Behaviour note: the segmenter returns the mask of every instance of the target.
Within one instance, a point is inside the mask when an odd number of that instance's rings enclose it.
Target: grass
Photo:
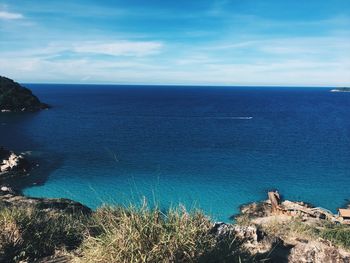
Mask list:
[[[239,255],[235,241],[234,236],[228,237],[225,241],[218,240],[214,233],[211,233],[213,223],[200,211],[187,212],[185,208],[181,206],[169,210],[165,213],[156,208],[150,209],[145,203],[139,208],[132,206],[126,208],[118,207],[105,207],[98,210],[93,217],[94,228],[99,232],[97,236],[88,236],[84,241],[82,247],[82,253],[80,258],[76,258],[76,262],[194,262],[225,262],[225,260],[231,260],[226,262],[234,262],[233,260],[238,260]]]
[[[319,236],[332,242],[348,250],[350,250],[350,227],[345,225],[328,225],[330,226],[324,228],[320,230]]]
[[[132,206],[127,207],[115,206],[103,207],[88,216],[58,212],[50,212],[37,209],[9,208],[0,208],[0,262],[33,262],[40,258],[62,252],[68,253],[74,262],[183,262],[238,262],[245,255],[240,251],[238,243],[233,235],[229,234],[219,239],[213,231],[213,222],[201,212],[197,210],[189,212],[182,206],[174,207],[163,213],[159,208],[149,208],[144,202],[142,206]]]
[[[78,247],[82,240],[86,229],[83,223],[88,219],[81,215],[74,215],[62,213],[53,213],[45,212],[34,209],[2,208],[0,211],[0,262],[17,262],[23,260],[32,261],[41,257],[54,254],[55,251],[61,249],[73,249]]]
[[[314,240],[321,238],[329,241],[335,245],[339,246],[349,251],[350,251],[350,226],[346,225],[340,225],[326,221],[320,221],[316,223],[306,223],[298,218],[282,223],[276,222],[271,222],[263,227],[263,230],[272,235],[286,238],[289,237],[296,237]]]
[[[245,252],[242,245],[243,240],[236,239],[234,235],[229,232],[225,235],[217,236],[213,228],[213,222],[199,210],[188,211],[181,205],[166,211],[156,208],[149,208],[145,202],[140,206],[107,206],[98,209],[90,215],[72,214],[64,212],[51,212],[38,209],[8,208],[0,208],[0,262],[32,262],[43,257],[55,254],[55,253],[69,255],[73,262],[97,262],[101,263],[118,262],[131,262],[140,263],[145,262],[176,263],[187,262],[253,262],[261,260]],[[276,236],[286,240],[290,236],[309,240],[323,238],[350,251],[350,227],[329,223],[306,223],[297,218],[289,221],[272,221],[260,227],[270,236]],[[240,216],[235,223],[249,225],[249,218]]]

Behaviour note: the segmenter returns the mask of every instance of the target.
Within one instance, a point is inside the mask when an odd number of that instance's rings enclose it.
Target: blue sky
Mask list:
[[[139,0],[115,1],[99,0],[44,1],[38,0],[0,0],[0,74],[13,78],[21,82],[78,83],[178,84],[239,85],[336,86],[346,86],[350,84],[350,0],[344,0],[193,0]]]

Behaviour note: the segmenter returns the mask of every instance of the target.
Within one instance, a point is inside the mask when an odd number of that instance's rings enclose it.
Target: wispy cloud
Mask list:
[[[2,10],[2,12],[0,9],[0,20],[12,20],[23,19],[24,17],[23,15],[19,13],[15,13]]]
[[[56,42],[50,43],[46,46],[43,46],[39,48],[35,48],[23,49],[19,51],[12,51],[2,52],[2,57],[11,57],[15,56],[44,58],[50,58],[64,55],[66,53],[75,54],[78,56],[88,56],[101,55],[135,57],[144,57],[154,55],[160,53],[165,44],[158,41],[142,41],[120,40],[112,40],[104,39],[106,40],[92,41],[78,41],[76,42],[72,41]]]
[[[224,0],[140,2],[128,1],[92,1],[78,0],[70,2],[55,0],[43,2],[38,1],[0,0],[7,5],[0,6],[0,72],[23,82],[85,82],[196,84],[260,85],[347,85],[350,81],[350,65],[346,58],[350,51],[350,33],[348,26],[350,20],[349,3],[340,7],[325,0],[320,0],[325,4],[316,6],[308,4],[293,9],[296,5],[293,0],[261,2],[257,1],[234,1]],[[290,13],[285,7],[291,7]]]
[[[73,45],[73,51],[80,53],[89,53],[102,54],[114,56],[145,56],[154,54],[159,53],[163,45],[161,42],[144,41],[142,42],[132,41],[128,41],[122,40],[124,41],[117,41],[109,43],[93,42],[89,42],[81,43]]]

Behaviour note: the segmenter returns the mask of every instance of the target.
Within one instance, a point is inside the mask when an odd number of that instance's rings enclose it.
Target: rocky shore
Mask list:
[[[198,238],[208,235],[215,243],[214,251],[221,251],[215,257],[226,255],[231,261],[212,260],[196,261],[192,262],[284,262],[297,263],[350,262],[350,227],[340,224],[339,216],[327,210],[314,207],[307,203],[282,200],[277,192],[269,192],[267,201],[249,203],[242,206],[239,214],[235,216],[235,222],[230,224],[205,220],[209,225]],[[115,235],[121,233],[126,229],[118,229],[121,216],[130,217],[131,223],[135,216],[145,217],[143,210],[136,211],[123,208],[104,208],[94,211],[78,202],[67,199],[39,198],[26,197],[17,192],[7,185],[1,185],[1,179],[16,176],[27,174],[30,168],[30,164],[24,156],[0,147],[0,225],[5,231],[0,233],[0,262],[19,262],[15,258],[21,258],[24,249],[26,261],[21,262],[85,262],[84,258],[85,254],[80,249],[80,245],[104,234],[99,233],[113,222],[117,222],[111,231]],[[46,250],[40,251],[41,243],[47,239],[51,240]],[[154,224],[158,223],[158,216],[152,219]],[[186,212],[183,220],[188,223]],[[35,238],[27,233],[32,230]],[[13,233],[17,234],[13,240]],[[108,262],[103,259],[99,262]]]
[[[44,212],[51,213],[49,212],[65,213],[91,214],[92,210],[78,202],[68,199],[61,198],[57,199],[53,198],[33,198],[24,196],[18,193],[9,186],[3,185],[0,188],[0,208],[15,208],[27,210],[28,209],[36,209]]]
[[[0,183],[2,179],[4,179],[10,177],[18,176],[22,175],[26,175],[29,171],[31,167],[30,163],[23,154],[17,154],[2,147],[0,147]]]
[[[250,254],[255,255],[255,258],[266,258],[267,254],[269,262],[289,262],[293,263],[324,262],[350,262],[350,258],[349,247],[345,249],[344,246],[338,245],[335,238],[329,238],[325,233],[338,231],[347,240],[350,236],[350,228],[347,226],[340,226],[337,220],[337,216],[328,211],[321,208],[316,208],[304,202],[295,202],[286,200],[277,205],[281,208],[275,211],[273,202],[268,200],[261,202],[256,202],[241,206],[241,212],[236,218],[236,224],[227,224],[221,223],[216,225],[219,233],[233,232],[239,239],[243,240],[242,245]]]
[[[244,205],[240,208],[240,212],[234,219],[235,223],[207,222],[213,225],[206,230],[202,230],[208,236],[213,235],[219,251],[224,250],[234,261],[238,258],[244,262],[289,262],[293,263],[326,262],[350,262],[350,228],[346,226],[340,226],[340,221],[338,216],[327,210],[320,208],[316,208],[309,204],[302,202],[295,202],[287,200],[282,201],[277,192],[268,192],[268,200]],[[7,185],[1,185],[1,179],[17,176],[20,181],[20,176],[27,174],[30,168],[30,164],[24,156],[0,147],[0,224],[6,224],[7,213],[14,213],[12,220],[24,220],[20,217],[26,218],[22,226],[4,234],[0,232],[0,262],[17,262],[15,259],[18,252],[16,248],[16,242],[7,240],[12,231],[17,231],[18,238],[27,246],[42,242],[41,238],[50,238],[47,233],[53,232],[62,235],[52,246],[60,244],[61,248],[44,251],[31,251],[26,262],[72,262],[76,260],[83,262],[84,253],[80,254],[78,248],[84,240],[84,229],[88,229],[89,235],[96,235],[93,225],[96,216],[105,223],[110,220],[103,217],[100,210],[94,211],[78,202],[67,199],[37,198],[26,197],[17,192]],[[31,240],[31,236],[26,234],[27,229],[33,224],[35,225],[34,233],[42,231],[41,226],[46,231],[39,240]],[[62,233],[55,227],[68,222],[72,225]],[[69,233],[76,223],[80,227],[74,228],[74,237],[68,237]],[[111,210],[102,210],[102,214],[112,211],[119,211],[123,208],[110,208]],[[232,241],[235,247],[227,246]],[[203,262],[223,262],[215,261],[201,261]],[[115,216],[114,212],[107,217]],[[71,238],[76,240],[71,244]],[[43,257],[36,256],[36,252]],[[71,251],[66,255],[66,250]],[[143,211],[137,212],[142,215]],[[125,212],[127,217],[129,212]]]
[[[232,256],[234,252],[242,262],[276,262],[280,263],[287,262],[293,263],[326,262],[350,262],[350,245],[338,243],[336,238],[333,239],[321,234],[330,231],[335,231],[340,228],[336,223],[336,216],[325,210],[315,208],[308,204],[301,202],[283,201],[278,204],[279,209],[275,210],[273,201],[267,199],[266,201],[250,203],[241,207],[241,211],[235,218],[235,223],[214,222],[208,230],[207,235],[214,235],[218,246],[226,247],[219,249]],[[94,211],[80,203],[67,199],[31,198],[18,194],[8,186],[2,185],[0,189],[0,210],[5,209],[20,211],[36,211],[48,218],[56,215],[66,217],[70,215],[85,218],[77,220],[87,220],[91,223],[93,218],[102,216],[104,224],[110,220],[107,215],[111,211],[123,211],[118,208],[110,210]],[[62,253],[68,249],[64,246],[57,250],[44,254],[46,257],[51,255],[50,260],[60,259],[64,262],[84,262],[80,250],[75,250],[82,241],[77,241],[72,250],[67,254]],[[0,263],[1,255],[5,256],[0,233]],[[234,242],[235,247],[227,246],[227,240]],[[343,232],[350,235],[349,228],[341,228]],[[201,261],[199,262],[225,262],[227,261]],[[48,262],[38,260],[34,262]],[[77,235],[83,235],[80,231]],[[0,214],[0,225],[1,223],[1,212]]]

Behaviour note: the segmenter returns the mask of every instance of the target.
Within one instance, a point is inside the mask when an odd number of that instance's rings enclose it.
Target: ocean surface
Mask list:
[[[0,144],[14,150],[28,152],[32,161],[38,163],[29,177],[16,179],[13,183],[27,195],[39,197],[64,197],[73,199],[94,208],[106,203],[128,204],[139,203],[144,196],[151,205],[157,203],[163,210],[180,202],[190,209],[194,207],[201,208],[216,220],[229,221],[229,217],[237,212],[241,204],[268,198],[265,191],[276,188],[288,199],[307,201],[333,211],[346,204],[350,194],[350,93],[330,93],[329,89],[319,88],[253,87],[184,87],[140,86],[66,85],[27,84],[42,101],[50,104],[53,108],[38,113],[0,114]]]

